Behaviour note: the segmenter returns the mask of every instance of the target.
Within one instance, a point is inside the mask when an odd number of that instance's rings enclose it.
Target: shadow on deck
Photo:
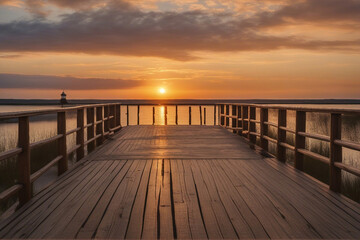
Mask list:
[[[263,157],[250,149],[243,140],[220,127],[192,126],[130,126],[123,129],[106,143],[79,163],[76,168],[66,173],[54,184],[40,193],[8,219],[0,223],[0,238],[355,238],[360,239],[360,205],[344,197],[328,190],[326,186],[287,165]]]

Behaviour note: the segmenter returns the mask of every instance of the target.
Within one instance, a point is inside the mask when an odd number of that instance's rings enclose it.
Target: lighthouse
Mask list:
[[[67,100],[66,99],[66,95],[64,91],[61,93],[60,105],[61,103],[61,105],[68,104]]]

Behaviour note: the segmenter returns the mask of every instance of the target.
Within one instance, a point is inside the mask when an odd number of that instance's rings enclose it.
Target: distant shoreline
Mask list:
[[[72,100],[68,100],[69,105],[90,104],[103,103],[113,103],[118,102],[124,104],[155,104],[153,105],[162,104],[184,104],[189,103],[207,105],[205,104],[230,103],[242,103],[265,104],[360,104],[360,99],[155,99],[151,100],[147,99],[124,99],[104,100],[78,99]],[[59,99],[0,99],[0,105],[60,105]]]

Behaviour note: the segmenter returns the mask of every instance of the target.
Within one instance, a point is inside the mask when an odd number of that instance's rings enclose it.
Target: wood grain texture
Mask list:
[[[274,160],[265,158],[252,151],[241,137],[233,134],[223,128],[210,126],[130,126],[124,128],[97,149],[80,161],[77,167],[66,172],[54,184],[37,195],[11,216],[0,223],[0,238],[39,238],[84,239],[95,238],[162,239],[177,238],[181,239],[228,238],[260,239],[275,238],[303,238],[307,239],[322,238],[337,238],[360,239],[360,205],[344,197],[328,190],[324,185],[292,167]]]

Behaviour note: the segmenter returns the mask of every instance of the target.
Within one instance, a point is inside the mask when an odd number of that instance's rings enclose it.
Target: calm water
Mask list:
[[[44,116],[30,117],[30,142],[36,142],[56,135],[56,114],[51,114]],[[0,152],[14,148],[17,144],[18,132],[16,119],[11,122],[0,122]],[[330,123],[329,114],[317,113],[308,113],[306,131],[309,132],[329,135]],[[0,163],[0,192],[13,184],[16,179],[16,166],[13,159]],[[33,172],[39,169],[56,156],[56,143],[43,149],[35,150],[32,156],[31,162]],[[353,116],[344,116],[343,123],[343,138],[360,143],[360,121],[359,117]],[[11,106],[1,105],[0,112],[11,112],[37,110],[56,108],[61,108],[61,106]],[[307,148],[326,156],[329,154],[329,144],[317,140],[307,139]],[[344,163],[360,168],[360,153],[349,149],[344,149],[343,154]],[[153,124],[153,106],[140,106],[140,124],[149,125]],[[36,192],[43,188],[50,181],[56,179],[56,168],[52,168],[47,174],[40,178],[34,185],[34,191]],[[315,168],[313,164],[318,164],[311,161],[308,173],[320,179],[325,182],[328,176],[328,171],[325,166],[320,165]],[[202,107],[202,119],[206,121],[206,125],[214,125],[214,106],[203,106]],[[188,125],[189,121],[189,106],[178,106],[178,125]],[[165,125],[165,106],[155,106],[155,125]],[[351,109],[360,109],[360,105],[305,105],[309,107]],[[67,123],[67,131],[76,128],[76,111],[68,112]],[[129,125],[137,125],[137,106],[129,106]],[[167,125],[175,125],[175,106],[167,106]],[[192,125],[200,125],[200,110],[199,106],[192,106]],[[288,127],[294,129],[295,117],[295,111],[288,111],[287,116],[287,121]],[[126,106],[121,106],[121,124],[126,127]],[[269,110],[269,122],[277,122],[277,110]],[[75,134],[71,134],[67,139],[68,149],[75,146]],[[294,136],[291,134],[287,134],[287,143],[294,144]],[[275,128],[269,127],[269,135],[275,137],[277,133]],[[360,181],[349,174],[344,174],[345,178],[351,181]],[[271,152],[275,153],[277,147],[270,143],[269,148]],[[293,155],[290,151],[288,154],[289,163],[293,162]],[[75,161],[75,155],[70,156],[70,167]],[[303,105],[291,104],[285,106],[305,106]],[[218,117],[216,117],[216,124],[218,124]],[[204,109],[206,109],[206,117],[204,114]],[[259,110],[256,117],[259,118]]]

